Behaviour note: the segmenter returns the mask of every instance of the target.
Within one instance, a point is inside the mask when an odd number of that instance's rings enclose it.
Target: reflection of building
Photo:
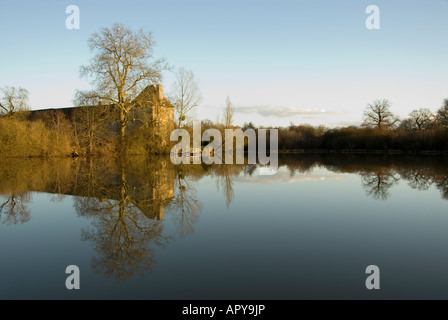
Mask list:
[[[156,170],[151,172],[153,184],[145,188],[138,188],[132,189],[130,197],[132,201],[141,212],[150,219],[164,220],[164,209],[174,197],[174,171],[169,166],[168,162],[163,159]]]
[[[107,164],[101,161],[81,160],[74,161],[70,159],[64,159],[51,168],[56,171],[57,175],[49,175],[47,170],[36,171],[42,175],[38,178],[31,181],[40,181],[32,186],[26,185],[27,191],[44,192],[63,196],[67,195],[90,199],[104,207],[106,202],[110,202],[109,208],[121,206],[128,208],[132,207],[149,219],[164,220],[164,209],[174,197],[174,188],[175,172],[170,160],[159,157],[150,160],[132,163],[128,166],[121,168],[114,163]],[[97,209],[84,214],[101,214]]]

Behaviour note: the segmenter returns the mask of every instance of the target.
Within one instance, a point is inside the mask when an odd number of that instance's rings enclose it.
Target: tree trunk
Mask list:
[[[125,134],[126,122],[125,120],[126,116],[124,111],[122,110],[121,109],[120,116],[120,153],[125,154],[126,152]]]
[[[89,139],[88,154],[90,155],[92,154],[93,144],[93,138],[91,134],[89,137]]]

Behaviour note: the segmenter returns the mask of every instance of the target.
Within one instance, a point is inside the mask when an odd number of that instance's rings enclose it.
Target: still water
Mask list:
[[[448,167],[444,156],[304,155],[280,156],[278,173],[270,176],[259,175],[260,167],[255,165],[193,165],[173,166],[168,158],[151,158],[105,159],[1,160],[0,168],[0,299],[390,299],[448,299]],[[367,290],[365,285],[368,265],[377,265],[380,269],[380,290]],[[65,285],[68,275],[65,271],[70,264],[80,268],[80,290],[68,290]]]

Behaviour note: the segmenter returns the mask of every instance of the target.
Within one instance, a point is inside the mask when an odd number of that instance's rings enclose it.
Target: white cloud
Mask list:
[[[251,176],[239,175],[235,180],[242,183],[272,184],[281,183],[293,183],[311,181],[315,181],[334,180],[345,179],[347,176],[343,174],[325,174],[303,173],[298,173],[292,176],[289,171],[284,168],[279,168],[275,175],[259,175],[256,173]]]
[[[249,114],[253,113],[268,117],[286,118],[290,118],[296,116],[302,116],[305,118],[317,117],[320,115],[342,115],[346,113],[338,110],[335,111],[323,109],[299,109],[288,107],[276,107],[267,105],[265,106],[247,106],[239,107],[235,108],[235,113]]]
[[[339,121],[341,122],[328,123],[326,126],[330,128],[344,127],[355,126],[360,126],[362,123],[362,121]]]

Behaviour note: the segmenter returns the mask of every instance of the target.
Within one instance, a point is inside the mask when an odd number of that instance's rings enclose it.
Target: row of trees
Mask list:
[[[292,124],[287,127],[269,127],[265,129],[278,129],[278,145],[280,151],[307,150],[323,151],[340,150],[351,150],[382,151],[391,150],[414,151],[448,151],[448,99],[445,99],[438,111],[434,114],[427,109],[420,109],[412,111],[407,118],[401,120],[391,110],[389,100],[377,100],[367,106],[363,114],[363,122],[361,126],[354,126],[331,129],[321,125],[316,127],[307,124],[297,125]],[[202,121],[202,129],[218,128],[224,136],[224,128],[234,128],[233,123],[234,106],[228,97],[226,108],[224,109],[223,122],[218,119],[214,124],[211,120]],[[250,122],[245,124],[240,128],[244,131],[248,129],[258,129],[254,123]]]
[[[287,127],[279,127],[279,151],[304,150],[318,150],[322,151],[333,150],[355,150],[380,151],[391,150],[414,151],[444,151],[448,150],[448,99],[445,99],[437,112],[433,113],[427,109],[420,109],[412,111],[407,118],[401,120],[391,110],[389,100],[377,100],[367,106],[363,114],[363,122],[361,126],[354,126],[329,129],[322,125],[315,127],[307,124],[299,125],[292,124]],[[242,129],[245,130],[249,128],[256,129],[255,125],[251,122],[243,125]]]
[[[368,105],[363,114],[363,127],[372,127],[380,129],[392,129],[398,127],[408,131],[418,131],[435,128],[436,127],[443,127],[448,128],[448,99],[444,99],[442,107],[434,114],[428,108],[422,108],[414,110],[409,114],[407,118],[400,120],[399,117],[392,113],[389,100],[377,100],[373,103]]]
[[[76,152],[91,154],[111,154],[120,150],[120,135],[110,133],[118,131],[120,125],[110,119],[118,118],[116,110],[106,105],[100,105],[94,108],[76,108],[71,120],[60,110],[54,110],[46,113],[33,121],[22,120],[26,114],[27,98],[22,89],[5,88],[2,108],[7,108],[0,120],[0,153],[10,156],[29,156],[66,155]],[[445,99],[440,109],[434,114],[425,109],[413,110],[406,119],[400,120],[391,112],[389,102],[385,100],[377,101],[367,107],[364,114],[363,126],[329,129],[323,126],[314,127],[310,125],[293,125],[279,128],[279,149],[284,151],[300,149],[329,150],[411,150],[419,151],[430,150],[448,151],[448,99]],[[129,125],[125,135],[125,143],[129,154],[159,153],[169,150],[169,146],[162,150],[150,122],[140,120],[149,125]],[[232,127],[234,108],[232,103],[228,97],[222,122],[203,121],[201,129],[217,128],[224,134],[225,128]],[[253,123],[246,123],[241,129],[257,129]],[[184,118],[178,120],[177,124],[190,129]],[[14,92],[23,92],[15,97]]]

